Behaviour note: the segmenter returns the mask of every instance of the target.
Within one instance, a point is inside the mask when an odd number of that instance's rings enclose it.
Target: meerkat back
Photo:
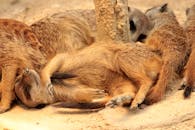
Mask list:
[[[47,58],[49,58],[53,57],[56,53],[60,53],[69,51],[73,51],[81,49],[93,43],[94,42],[94,38],[91,33],[90,28],[88,24],[82,17],[78,16],[78,13],[74,14],[68,13],[64,12],[66,13],[58,13],[53,15],[49,17],[44,18],[37,22],[31,25],[32,30],[33,30],[42,44],[43,45],[42,50],[45,54]]]

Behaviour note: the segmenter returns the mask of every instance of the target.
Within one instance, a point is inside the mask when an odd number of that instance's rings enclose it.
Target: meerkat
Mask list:
[[[0,88],[1,96],[0,109],[0,113],[4,112],[9,109],[13,99],[14,99],[14,85],[16,77],[20,72],[23,68],[29,66],[29,68],[39,69],[40,65],[44,65],[45,61],[43,56],[39,50],[41,46],[41,45],[29,26],[23,23],[14,20],[8,19],[0,19],[0,42],[1,40],[0,49],[0,59],[1,77]]]
[[[128,7],[129,14],[129,18],[130,34],[131,37],[130,38],[131,42],[135,42],[137,41],[144,42],[144,41],[146,38],[148,34],[151,29],[152,26],[147,16],[141,11],[135,8],[132,8]]]
[[[190,96],[191,92],[195,90],[194,87],[195,89],[195,73],[193,68],[195,64],[194,58],[195,56],[195,48],[194,50],[195,46],[195,5],[191,6],[193,7],[187,9],[186,12],[187,20],[186,20],[184,29],[185,29],[187,36],[188,43],[190,48],[191,48],[191,53],[188,61],[186,66],[185,67],[184,77],[182,83],[183,86],[185,86],[184,95],[185,98]]]
[[[165,93],[165,91],[169,83],[173,81],[174,78],[182,69],[185,64],[187,57],[188,47],[187,42],[186,35],[183,29],[179,24],[172,10],[168,8],[168,4],[163,4],[163,5],[155,7],[152,8],[147,10],[145,14],[153,24],[153,28],[152,29],[147,37],[145,44],[155,51],[162,55],[163,65],[162,64],[162,69],[160,72],[159,78],[155,86],[151,88],[151,89],[147,96],[145,101],[147,104],[151,104],[160,101],[163,97]]]
[[[56,54],[62,52],[71,52],[75,50],[79,50],[89,45],[94,41],[94,37],[90,34],[88,23],[94,32],[95,18],[95,14],[94,10],[69,10],[64,13],[58,13],[53,15],[49,17],[44,18],[35,23],[31,25],[31,27],[33,31],[37,36],[42,45],[41,51],[47,59],[47,60],[54,56]],[[140,11],[136,9],[132,9],[132,11],[130,11],[130,21],[136,22],[135,25],[137,28],[133,35],[135,34],[138,35],[141,33],[145,34],[146,33],[145,29],[140,30],[142,29],[140,27],[142,23],[142,27],[146,29],[148,25],[147,23],[147,19],[145,22],[145,15]],[[28,105],[24,97],[20,97],[21,93],[18,97],[22,100],[24,99],[24,102]],[[87,20],[88,24],[86,22]],[[90,16],[90,21],[89,19]],[[77,19],[79,20],[74,20]],[[69,33],[72,32],[71,34]]]
[[[106,94],[103,90],[91,88],[89,88],[82,86],[76,86],[73,84],[67,84],[62,81],[58,81],[57,79],[72,78],[76,76],[72,75],[63,74],[58,75],[54,75],[50,78],[53,80],[52,82],[54,86],[53,92],[51,95],[51,90],[48,89],[43,87],[39,86],[40,82],[40,77],[38,73],[35,70],[31,69],[25,68],[23,72],[20,76],[18,76],[16,81],[15,88],[16,96],[28,107],[36,107],[43,104],[51,104],[57,102],[67,102],[72,104],[77,103],[90,103],[95,99],[101,98],[105,96],[106,96]],[[36,86],[37,87],[32,87],[32,86]]]
[[[70,39],[66,39],[65,35],[61,34],[56,30],[57,35],[51,35],[52,38],[56,37],[57,41],[53,44],[49,44],[41,43],[33,31],[34,29],[21,22],[15,20],[9,19],[0,19],[0,35],[1,43],[0,47],[1,51],[0,61],[1,79],[0,88],[1,97],[0,108],[0,113],[4,112],[11,107],[12,100],[14,100],[14,86],[16,77],[20,74],[24,68],[28,68],[36,70],[38,73],[41,68],[47,61],[50,58],[58,52],[56,47],[60,48],[59,50],[63,48],[65,52],[71,49],[69,42],[73,43]],[[78,23],[67,23],[70,24],[72,29],[72,33],[68,34],[67,38],[68,37],[75,37],[75,43],[77,41],[79,47],[74,47],[77,46],[74,42],[73,50],[79,49],[83,43],[83,47],[89,44],[92,38],[90,34],[88,29],[84,29],[84,27],[79,28],[84,24],[79,24],[79,18],[77,21]],[[62,42],[64,40],[61,45],[57,45],[61,39]],[[44,52],[48,48],[49,52]],[[62,36],[58,42],[58,38]],[[65,28],[63,24],[62,28]],[[66,49],[66,47],[69,48],[70,49]],[[68,44],[69,46],[64,45]],[[75,28],[75,32],[73,31]]]
[[[86,86],[90,88],[100,89],[104,90],[108,93],[109,97],[107,100],[106,105],[112,107],[132,102],[131,104],[131,108],[136,108],[144,100],[145,96],[152,85],[157,78],[159,72],[161,68],[161,58],[144,45],[137,44],[133,45],[127,44],[120,44],[112,43],[98,42],[77,52],[69,54],[70,53],[64,53],[56,55],[43,69],[41,73],[41,85],[46,88],[51,86],[51,82],[50,77],[55,72],[62,72],[77,75],[75,78],[64,80],[68,84],[73,84],[77,86]],[[134,87],[137,85],[139,87]]]
[[[85,27],[84,31],[85,29],[86,31],[86,27],[91,29],[90,30],[95,34],[93,34],[91,40],[94,41],[93,36],[95,36],[96,28],[95,13],[95,9],[90,9],[92,10],[68,10],[65,12],[58,13],[53,15],[50,17],[43,18],[43,19],[31,25],[32,28],[35,33],[40,41],[43,43],[51,45],[53,40],[50,36],[53,36],[55,31],[57,30],[65,35],[67,35],[67,31],[72,31],[71,24],[69,28],[67,22],[68,23],[70,24],[74,22],[77,22],[73,24],[78,24],[78,22],[74,20],[78,18],[84,22],[82,24],[79,20],[79,24],[82,26],[79,28],[84,29],[81,27]],[[128,7],[129,15],[129,22],[130,28],[131,42],[141,41],[145,39],[148,34],[149,29],[150,31],[151,26],[147,16],[142,12],[139,9],[133,8]],[[45,39],[49,39],[46,42]],[[52,30],[50,31],[48,33],[48,30]],[[60,41],[60,38],[57,39]],[[61,27],[64,26],[66,27]],[[70,44],[73,45],[75,44]]]
[[[87,46],[88,46],[94,42],[94,37],[92,36],[90,28],[88,24],[85,19],[79,16],[81,16],[79,13],[80,9],[76,11],[68,11],[64,13],[58,13],[51,15],[53,16],[46,17],[36,22],[30,26],[32,30],[36,35],[42,46],[40,49],[43,55],[45,56],[46,60],[48,60],[58,53],[67,52],[71,53],[71,52],[79,50]],[[23,87],[20,88],[21,92],[16,89],[20,87],[17,87],[15,90],[18,97],[26,106],[33,107],[33,105],[31,105],[30,100],[26,100],[23,95],[25,94],[20,94],[25,91],[21,91]],[[81,11],[83,17],[85,16],[86,18],[86,14],[92,14],[94,13],[89,10],[83,10],[85,11]],[[32,91],[37,95],[38,91]],[[51,102],[46,103],[50,105]],[[41,96],[45,98],[44,96],[40,95]],[[87,89],[86,92],[88,92]]]

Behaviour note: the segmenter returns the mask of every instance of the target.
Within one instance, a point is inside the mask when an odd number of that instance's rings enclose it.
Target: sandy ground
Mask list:
[[[106,109],[98,111],[72,109],[64,108],[56,108],[52,106],[48,106],[43,109],[28,109],[24,107],[19,105],[15,105],[11,110],[5,113],[0,115],[0,129],[9,130],[7,129],[16,130],[26,130],[24,129],[33,130],[43,130],[66,129],[76,130],[78,129],[115,130],[122,129],[127,130],[127,129],[160,130],[191,130],[195,129],[195,94],[191,95],[191,99],[184,100],[182,96],[182,91],[177,91],[171,95],[167,97],[162,101],[158,103],[140,110],[134,111],[130,111],[126,108]],[[30,24],[36,21],[45,16],[50,15],[57,12],[62,12],[68,9],[89,9],[94,8],[93,1],[91,0],[0,0],[0,18],[13,18],[24,22]],[[176,15],[180,23],[183,24],[185,20],[185,9],[193,4],[195,4],[195,0],[146,0],[129,0],[129,5],[140,9],[144,11],[148,8],[163,3],[168,2],[171,8],[173,8]],[[177,86],[173,88],[177,89]]]

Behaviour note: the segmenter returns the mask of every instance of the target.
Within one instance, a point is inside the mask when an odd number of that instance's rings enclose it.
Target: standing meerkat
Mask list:
[[[187,19],[185,23],[185,29],[187,36],[188,43],[191,49],[191,53],[188,61],[186,66],[185,67],[184,77],[182,83],[185,87],[184,93],[184,97],[189,97],[192,91],[194,91],[195,87],[195,68],[194,70],[195,62],[195,5],[191,6],[193,7],[187,9],[186,11]]]
[[[153,25],[153,27],[146,40],[146,45],[147,45],[153,50],[157,51],[162,55],[163,63],[162,69],[160,72],[159,78],[155,86],[151,89],[146,98],[146,103],[151,104],[160,101],[163,97],[165,93],[165,91],[168,85],[181,70],[185,64],[188,50],[187,43],[186,35],[183,29],[179,24],[173,12],[169,9],[167,4],[163,4],[163,5],[155,7],[152,8],[146,11],[146,14],[148,18],[149,18]]]

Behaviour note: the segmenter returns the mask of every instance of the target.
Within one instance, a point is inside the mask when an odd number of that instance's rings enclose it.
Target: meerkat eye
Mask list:
[[[136,30],[136,26],[133,20],[130,20],[129,25],[130,23],[130,31],[134,33]]]

